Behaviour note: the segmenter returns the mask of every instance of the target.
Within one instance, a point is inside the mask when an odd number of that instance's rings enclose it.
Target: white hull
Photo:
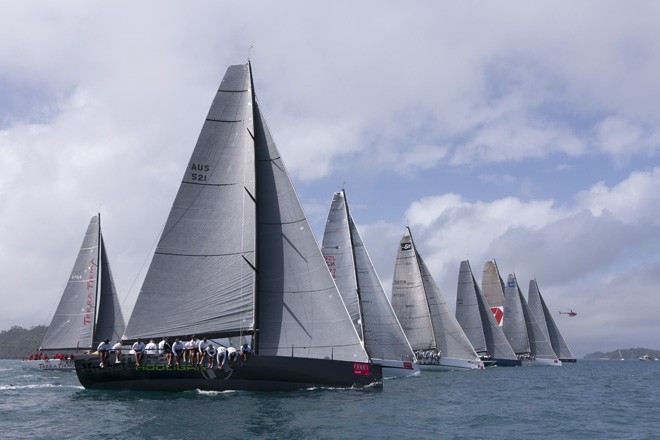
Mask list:
[[[450,371],[457,370],[480,369],[485,369],[483,362],[479,360],[469,360],[453,358],[441,357],[438,364],[428,363],[426,364],[420,363],[421,370],[426,371]]]
[[[372,359],[373,364],[382,366],[383,378],[399,378],[413,376],[418,376],[421,374],[420,367],[417,363],[392,360]]]
[[[522,360],[523,366],[562,366],[562,362],[560,360],[556,359],[552,359],[536,358],[537,359],[527,360]]]
[[[69,370],[73,371],[75,369],[75,365],[73,360],[47,359],[49,360],[24,360],[21,362],[21,366],[26,369],[39,370]]]

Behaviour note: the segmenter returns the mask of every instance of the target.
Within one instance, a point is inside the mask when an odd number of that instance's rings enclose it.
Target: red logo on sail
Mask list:
[[[354,375],[363,376],[369,376],[370,374],[370,365],[366,363],[353,363],[353,367]]]
[[[491,310],[499,326],[502,326],[503,315],[503,311],[501,307],[491,307]]]

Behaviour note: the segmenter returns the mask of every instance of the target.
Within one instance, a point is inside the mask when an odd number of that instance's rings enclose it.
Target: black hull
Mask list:
[[[576,359],[558,359],[563,363],[576,363]]]
[[[382,387],[382,369],[379,365],[333,360],[253,355],[245,365],[238,360],[232,370],[211,369],[184,364],[168,368],[161,359],[145,359],[138,368],[132,358],[125,356],[120,364],[114,363],[114,358],[103,368],[99,367],[98,357],[90,356],[75,360],[76,370],[79,381],[85,388],[98,389],[155,391],[171,391],[204,390],[215,391],[236,390],[259,391],[286,391],[316,387],[345,388]]]
[[[494,358],[496,359],[493,359],[495,367],[496,366],[509,367],[518,366],[522,366],[522,361],[517,359],[516,359]]]

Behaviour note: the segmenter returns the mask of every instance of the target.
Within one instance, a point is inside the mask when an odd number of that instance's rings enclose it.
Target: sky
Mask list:
[[[280,1],[112,2],[0,2],[0,330],[49,324],[67,280],[90,218],[100,211],[105,242],[124,313],[128,317],[212,99],[227,66],[251,60],[257,97],[319,242],[334,192],[344,187],[351,210],[386,292],[390,294],[396,250],[405,226],[410,226],[418,249],[449,304],[454,308],[460,260],[469,260],[478,281],[485,261],[495,258],[504,278],[515,271],[524,294],[534,278],[575,356],[633,346],[660,349],[660,111],[660,4],[652,1],[460,2],[438,1]],[[575,318],[557,314],[570,308],[579,313]]]

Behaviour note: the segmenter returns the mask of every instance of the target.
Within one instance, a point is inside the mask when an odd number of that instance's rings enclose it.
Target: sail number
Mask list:
[[[196,171],[191,174],[192,181],[202,182],[206,182],[208,177],[207,173],[210,169],[209,164],[193,163],[191,165],[191,171]]]
[[[325,256],[325,261],[331,274],[334,279],[336,276],[335,256]]]

